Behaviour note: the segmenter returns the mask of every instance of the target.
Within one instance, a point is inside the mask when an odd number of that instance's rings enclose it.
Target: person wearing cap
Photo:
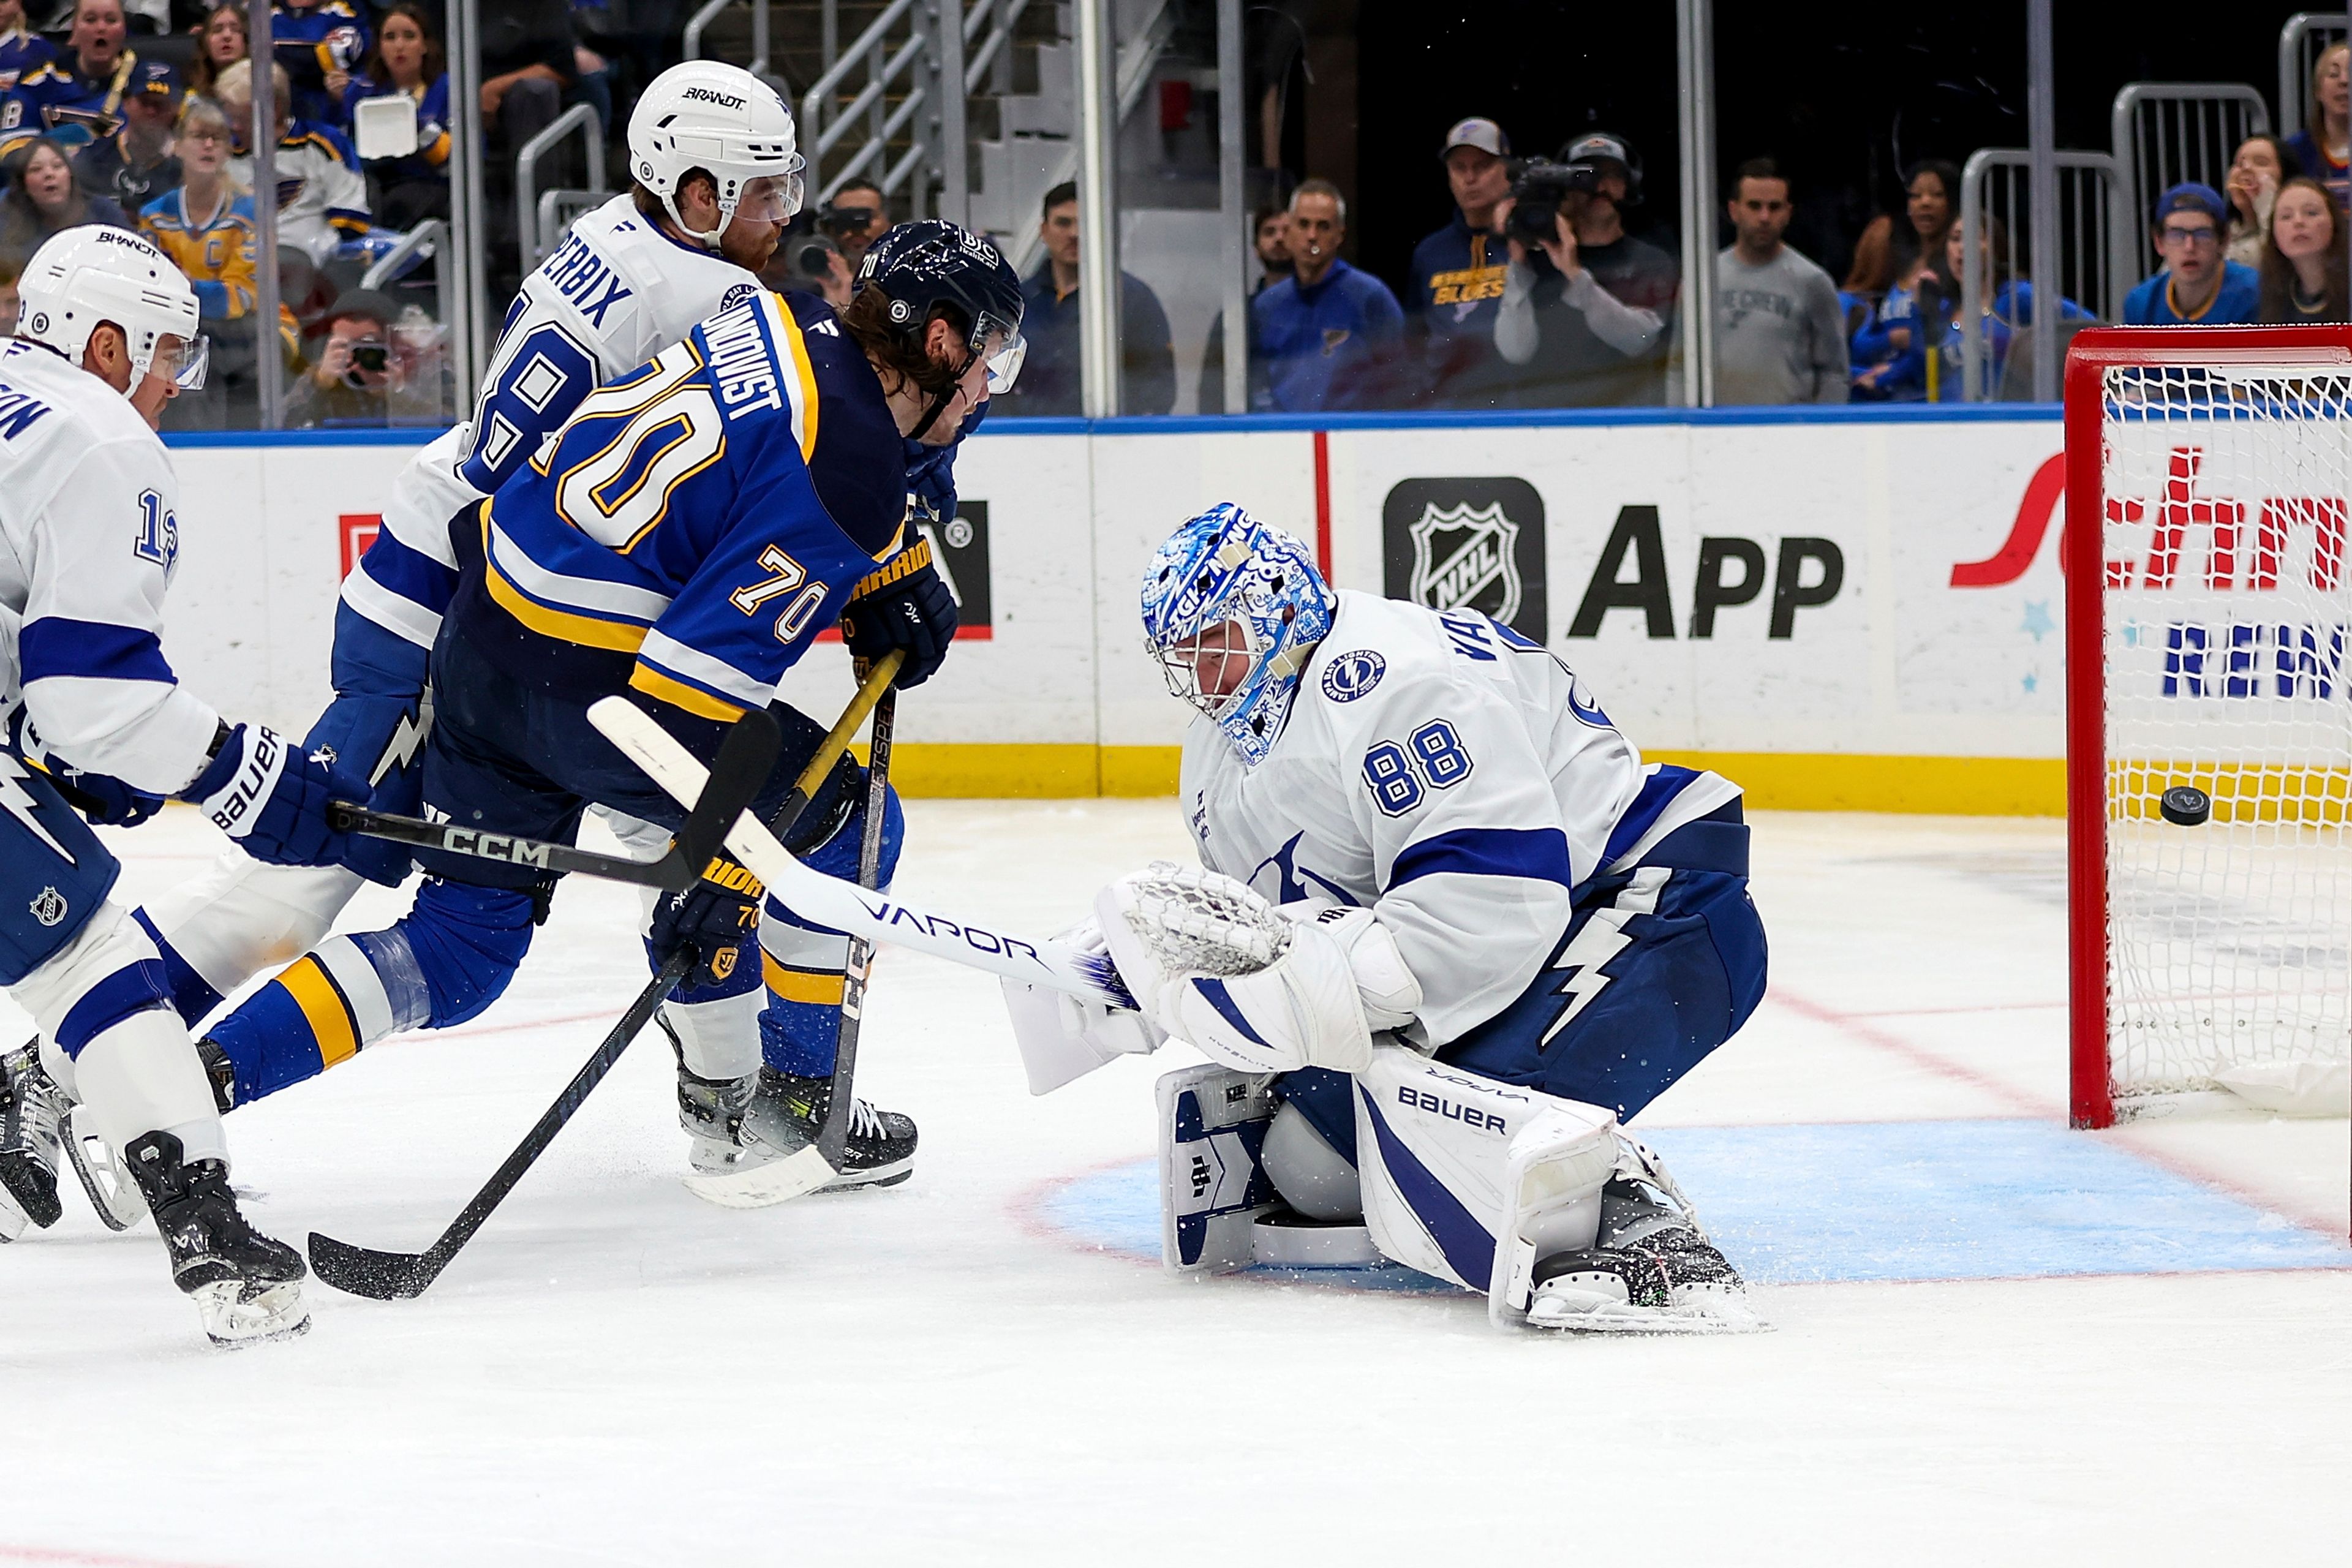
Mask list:
[[[2153,216],[2153,237],[2165,267],[2134,289],[2126,300],[2123,319],[2126,324],[2234,324],[2256,321],[2260,307],[2260,279],[2255,269],[2225,258],[2221,247],[2224,205],[2221,195],[2208,184],[2186,181],[2169,187],[2158,199]]]
[[[1512,237],[1505,294],[1496,314],[1495,342],[1501,358],[1521,368],[1520,406],[1654,405],[1665,399],[1664,368],[1679,284],[1679,267],[1667,252],[1625,233],[1621,209],[1639,199],[1639,163],[1629,143],[1614,135],[1595,132],[1564,146],[1558,162],[1592,172],[1596,189],[1566,196],[1555,219],[1556,238],[1532,246]],[[1514,202],[1507,197],[1497,209],[1497,226],[1507,224]]]
[[[142,60],[135,70],[133,89],[123,100],[123,126],[112,135],[93,142],[74,156],[76,174],[85,190],[111,196],[129,214],[138,214],[153,199],[181,184],[182,166],[175,149],[174,130],[182,100],[179,72],[166,60]]]
[[[1339,254],[1346,234],[1346,203],[1336,184],[1310,177],[1292,193],[1288,241],[1294,274],[1259,292],[1251,301],[1252,405],[1257,412],[1316,412],[1385,407],[1406,377],[1399,352],[1404,327],[1402,309],[1384,282],[1346,262]]]
[[[1493,407],[1515,373],[1494,350],[1494,320],[1505,289],[1507,255],[1495,216],[1510,191],[1510,141],[1492,119],[1471,118],[1459,121],[1448,132],[1440,153],[1456,208],[1450,223],[1422,239],[1412,254],[1412,287],[1405,303],[1423,340],[1427,363],[1432,405],[1443,407]]]
[[[124,47],[127,31],[121,0],[77,0],[67,49],[23,75],[0,107],[0,153],[27,138],[47,134],[71,148],[112,132],[121,125],[122,101],[131,89],[139,57]]]
[[[315,363],[291,385],[284,416],[289,427],[370,426],[433,422],[445,417],[438,386],[412,384],[410,370],[393,342],[392,325],[400,313],[390,299],[373,289],[353,289],[340,295],[325,314],[327,332]]]

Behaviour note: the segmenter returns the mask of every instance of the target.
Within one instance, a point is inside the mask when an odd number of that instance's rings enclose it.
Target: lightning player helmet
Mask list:
[[[631,173],[636,183],[654,195],[677,226],[708,248],[718,249],[720,235],[735,217],[782,224],[802,207],[803,160],[797,151],[795,120],[777,91],[745,69],[715,61],[686,61],[661,73],[646,88],[630,117],[627,138]],[[677,207],[677,194],[691,172],[706,172],[715,183],[719,221],[707,234],[688,225]]]
[[[858,274],[856,288],[877,287],[889,301],[887,317],[893,330],[904,338],[919,340],[931,321],[950,312],[958,320],[969,351],[986,360],[990,393],[1003,393],[1013,385],[1026,353],[1021,329],[1025,306],[1018,276],[998,248],[987,239],[952,222],[929,218],[898,225],[883,235],[866,253]]]
[[[147,238],[120,228],[90,224],[60,231],[44,242],[27,261],[21,278],[18,336],[43,343],[79,366],[91,334],[100,324],[112,323],[124,334],[134,389],[152,369],[191,392],[205,385],[208,342],[200,331],[201,313],[195,292],[177,266]],[[166,336],[177,338],[181,346],[168,363],[158,363],[159,345]]]
[[[1148,646],[1171,692],[1216,721],[1244,766],[1255,766],[1269,753],[1287,718],[1304,666],[1332,626],[1336,599],[1302,541],[1257,521],[1233,503],[1222,503],[1184,523],[1161,545],[1144,574],[1140,605]],[[1233,668],[1238,659],[1247,661],[1237,680]],[[1240,645],[1224,626],[1240,627]]]

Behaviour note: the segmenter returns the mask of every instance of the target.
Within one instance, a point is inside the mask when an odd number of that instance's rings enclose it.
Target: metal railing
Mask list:
[[[1114,87],[1111,125],[1123,124],[1145,92],[1174,25],[1170,0],[1155,0],[1150,10],[1130,38],[1117,47],[1112,72]],[[1007,257],[1017,271],[1025,277],[1035,265],[1042,251],[1042,237],[1032,227],[1005,247]],[[1041,186],[1039,194],[1078,176],[1083,155],[1082,138],[1074,138],[1073,143]]]
[[[2022,281],[2030,277],[2030,153],[2023,149],[1979,149],[1962,169],[1960,218],[1963,256],[1958,321],[1961,340],[1963,397],[1969,402],[2000,398],[2002,388],[1986,336],[1992,306],[2001,307],[1999,319],[2013,336],[2030,326],[2013,290],[2005,301],[1987,286],[1996,276]],[[2116,159],[2106,153],[2061,151],[2055,154],[2058,176],[2057,288],[2052,291],[2034,279],[2033,334],[2056,331],[2064,302],[2072,301],[2103,321],[2119,320],[2126,277],[2136,280],[2134,224]]]
[[[2111,108],[2111,149],[2125,187],[2126,206],[2145,231],[2149,202],[2173,184],[2193,179],[2221,189],[2239,143],[2248,135],[2270,131],[2269,110],[2257,89],[2243,84],[2137,82],[2123,87]],[[2153,258],[2152,242],[2143,236],[2133,249],[2128,277],[2136,284]]]
[[[768,0],[748,0],[752,12],[752,58],[746,68],[751,74],[764,78],[770,77],[770,13]],[[681,59],[695,60],[702,58],[702,37],[709,26],[736,0],[707,0],[686,24],[682,43]],[[833,23],[836,0],[824,0],[828,24]]]
[[[434,218],[417,224],[390,250],[365,270],[359,287],[374,291],[400,276],[405,264],[414,258],[436,255],[448,238],[449,226],[443,219]],[[442,272],[441,292],[446,294],[446,270]]]
[[[604,132],[593,108],[585,102],[575,104],[533,137],[518,152],[516,163],[517,237],[524,273],[532,270],[554,247],[556,240],[546,234],[538,219],[542,209],[537,186],[538,165],[546,155],[576,132],[584,145],[588,172],[587,191],[606,194]]]
[[[2345,13],[2305,13],[2293,15],[2281,28],[2278,46],[2278,123],[2283,134],[2305,127],[2310,113],[2309,94],[2313,72],[2321,55],[2331,46],[2352,35],[2352,16]]]

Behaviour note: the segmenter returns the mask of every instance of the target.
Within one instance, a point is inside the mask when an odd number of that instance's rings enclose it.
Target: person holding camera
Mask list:
[[[328,311],[327,331],[317,362],[289,387],[284,416],[287,426],[376,426],[442,420],[445,413],[434,388],[415,386],[393,345],[391,328],[398,313],[391,300],[374,290],[356,289],[341,295]]]
[[[1653,405],[1664,401],[1664,366],[1679,279],[1677,265],[1665,252],[1625,233],[1621,210],[1639,198],[1638,159],[1623,139],[1597,132],[1568,144],[1557,163],[1534,160],[1523,169],[1496,216],[1509,237],[1510,262],[1494,330],[1496,351],[1521,372],[1518,403],[1523,406]]]

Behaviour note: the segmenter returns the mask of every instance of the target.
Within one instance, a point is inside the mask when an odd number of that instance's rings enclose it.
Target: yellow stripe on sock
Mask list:
[[[763,952],[762,972],[767,989],[789,1002],[839,1006],[844,999],[845,978],[840,972],[812,972],[787,967]]]
[[[354,1021],[341,996],[315,958],[307,955],[281,973],[277,980],[295,1000],[310,1026],[324,1067],[331,1068],[354,1056],[360,1048]]]

